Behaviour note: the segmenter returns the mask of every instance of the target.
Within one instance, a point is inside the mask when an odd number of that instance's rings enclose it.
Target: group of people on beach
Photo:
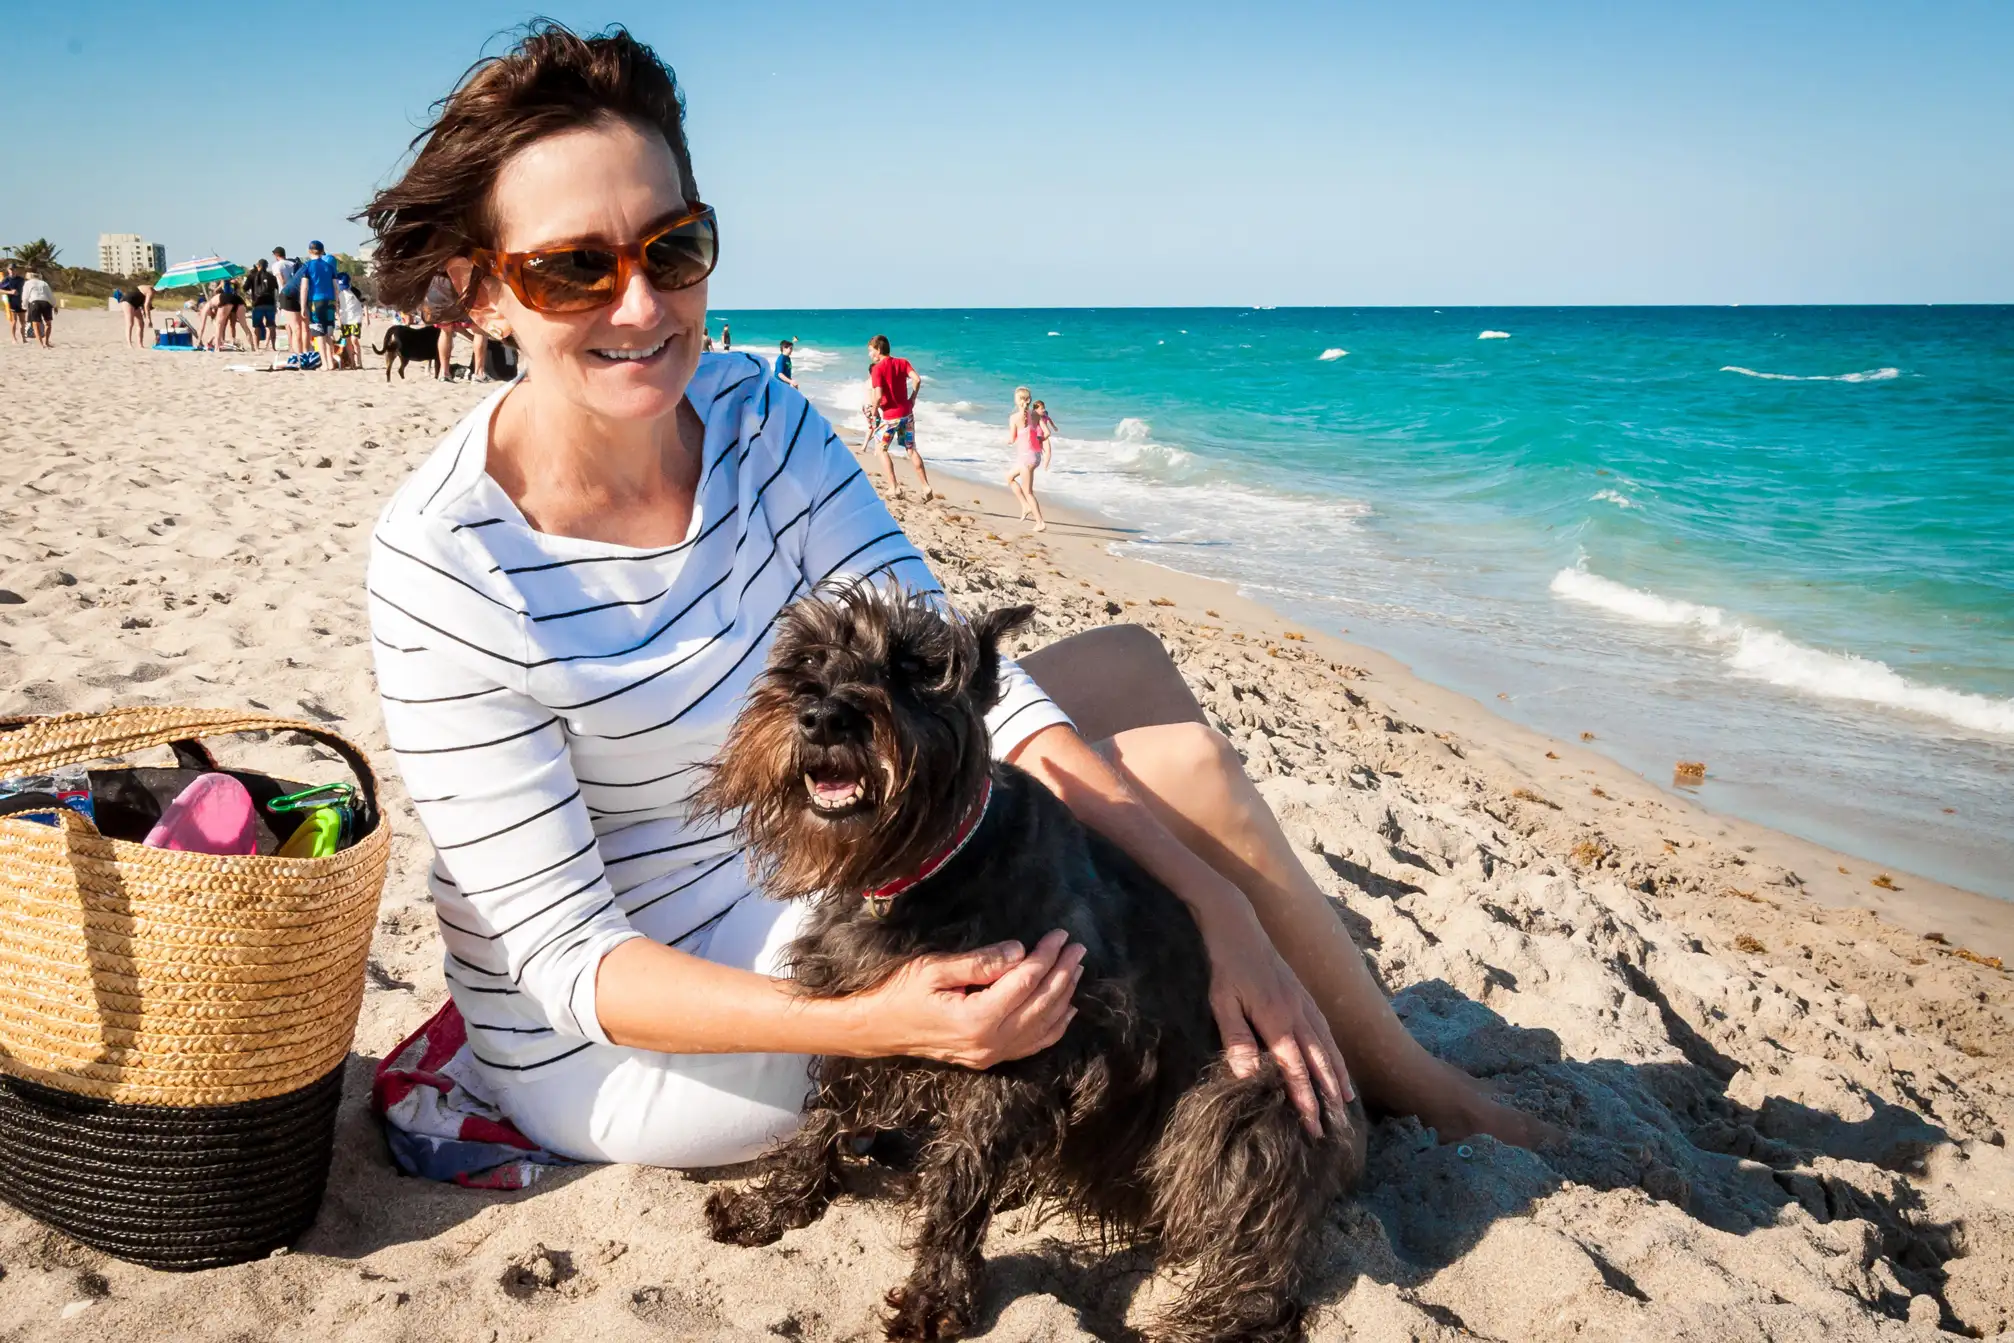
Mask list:
[[[273,247],[270,260],[262,258],[241,275],[221,277],[201,286],[174,317],[189,329],[192,348],[213,351],[280,352],[283,319],[289,352],[297,356],[312,351],[316,357],[305,365],[330,370],[362,367],[363,333],[370,313],[353,279],[317,239],[309,244],[306,258],[290,257],[284,247]],[[154,318],[159,290],[154,282],[119,286],[113,293],[114,306],[125,314],[127,344],[141,349],[155,343]]]
[[[861,408],[866,424],[865,448],[877,456],[893,498],[902,497],[891,454],[898,447],[908,453],[928,501],[934,494],[915,435],[916,400],[923,380],[908,360],[894,355],[888,337],[878,334],[868,343],[869,371]],[[1007,437],[1014,456],[1006,479],[1021,509],[1020,521],[1032,521],[1036,533],[1047,529],[1035,488],[1035,472],[1048,465],[1056,426],[1043,401],[1034,399],[1028,386],[1015,388],[1015,408],[1009,419]],[[792,342],[784,341],[780,352],[777,371],[788,380]]]
[[[19,265],[9,262],[0,281],[0,294],[4,294],[11,340],[15,343],[34,343],[46,348],[50,347],[56,304],[53,289],[39,271],[31,270],[24,273]]]

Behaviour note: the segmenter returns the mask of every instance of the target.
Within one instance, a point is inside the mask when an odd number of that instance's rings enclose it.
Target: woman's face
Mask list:
[[[471,308],[480,325],[512,333],[542,395],[557,395],[590,414],[609,419],[648,419],[674,414],[697,367],[707,306],[707,283],[672,292],[657,291],[640,273],[632,273],[628,287],[606,307],[585,312],[549,314],[526,307],[506,285],[490,280]],[[630,244],[688,210],[676,161],[662,136],[624,121],[610,121],[545,137],[508,161],[492,192],[495,250],[519,252],[573,243]]]

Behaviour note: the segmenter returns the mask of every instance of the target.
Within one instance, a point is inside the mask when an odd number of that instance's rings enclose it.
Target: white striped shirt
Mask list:
[[[508,1076],[608,1042],[595,1011],[596,966],[611,948],[637,935],[690,950],[751,884],[729,825],[702,826],[688,818],[689,798],[760,670],[779,610],[827,578],[885,574],[916,590],[942,591],[840,440],[804,398],[749,354],[704,355],[686,395],[705,420],[704,459],[688,536],[676,545],[645,549],[538,533],[485,471],[489,425],[504,388],[455,427],[384,509],[373,538],[368,584],[379,686],[392,750],[437,854],[429,882],[445,945],[447,978],[480,1062]],[[989,718],[997,754],[1066,717],[1015,664],[1003,658],[1007,695]]]

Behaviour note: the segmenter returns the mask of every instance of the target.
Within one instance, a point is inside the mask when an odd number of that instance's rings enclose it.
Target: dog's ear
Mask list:
[[[990,711],[998,702],[1001,693],[998,674],[999,647],[1005,637],[1025,627],[1033,619],[1035,607],[1025,604],[986,612],[972,620],[971,628],[979,647],[973,678],[972,690],[982,712]]]

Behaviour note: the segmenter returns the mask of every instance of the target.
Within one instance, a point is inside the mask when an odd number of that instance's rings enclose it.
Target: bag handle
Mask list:
[[[359,810],[360,833],[378,824],[377,780],[364,754],[345,738],[313,723],[250,711],[134,706],[100,712],[0,719],[0,776],[44,773],[61,766],[98,760],[161,744],[176,747],[177,758],[187,765],[183,747],[206,762],[210,754],[196,743],[197,739],[254,731],[290,731],[305,734],[335,750],[351,770],[360,787],[362,805]]]

